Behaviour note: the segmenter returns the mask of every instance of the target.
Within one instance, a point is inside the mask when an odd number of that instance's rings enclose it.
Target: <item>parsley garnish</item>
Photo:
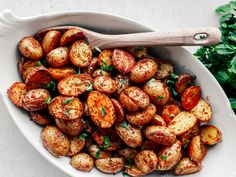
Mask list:
[[[188,140],[187,140],[183,147],[185,148],[183,149],[187,149],[189,145],[190,141]]]
[[[79,67],[75,73],[76,74],[81,74],[81,71]]]
[[[37,67],[42,65],[41,61],[39,61],[34,65]]]
[[[143,47],[134,47],[134,51],[138,51],[136,52],[141,51],[142,51]]]
[[[170,115],[167,117],[172,118],[176,115],[172,114],[168,114]]]
[[[47,99],[42,103],[45,104],[50,104],[51,100],[52,99],[50,95],[49,95]]]
[[[98,159],[100,155],[101,151],[101,149],[99,147],[96,153],[95,158]]]
[[[121,124],[120,122],[120,126],[124,128],[128,129],[129,124],[128,123],[125,119]]]
[[[101,109],[101,113],[102,117],[104,117],[106,113],[105,109],[104,108],[103,106]]]
[[[105,145],[101,146],[99,147],[101,148],[107,148],[111,146],[110,140],[108,136],[105,136],[103,140],[103,144]]]
[[[130,168],[134,165],[134,161],[130,158],[127,158],[128,164],[129,169]]]
[[[158,98],[158,102],[162,100],[164,97],[165,96],[158,96],[157,100]]]
[[[91,81],[87,81],[89,84],[88,88],[85,90],[89,92],[93,91],[93,83]]]
[[[64,114],[68,117],[69,117],[69,114],[70,110],[66,110],[65,112],[64,110]]]
[[[101,61],[102,63],[101,70],[106,71],[110,71],[114,70],[113,66],[112,65],[108,66],[106,64],[102,59]]]
[[[126,173],[123,169],[122,173],[123,177],[127,176],[126,175]]]
[[[63,101],[63,104],[67,104],[71,103],[74,97],[71,97]]]
[[[96,46],[95,45],[94,49],[99,52],[101,53],[102,52],[100,48]]]
[[[80,140],[84,140],[88,135],[88,134],[84,132],[80,134],[79,137]]]
[[[51,80],[49,83],[44,86],[44,88],[52,89],[52,91],[55,91],[56,87],[56,81],[55,80]]]
[[[168,156],[162,155],[161,158],[162,160],[166,160]]]

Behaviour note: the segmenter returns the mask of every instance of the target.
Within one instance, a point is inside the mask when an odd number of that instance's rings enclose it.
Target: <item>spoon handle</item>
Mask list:
[[[217,44],[220,40],[221,38],[221,34],[219,29],[215,27],[203,27],[201,28],[193,28],[181,30],[170,31],[168,32],[164,31],[160,31],[140,33],[136,33],[116,35],[104,35],[100,36],[101,38],[101,42],[100,44],[98,39],[96,42],[98,47],[102,48],[100,49],[107,48],[123,47],[132,46],[149,46],[156,45],[177,46],[201,46]]]

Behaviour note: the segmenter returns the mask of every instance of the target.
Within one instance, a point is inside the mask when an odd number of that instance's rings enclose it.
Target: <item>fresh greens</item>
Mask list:
[[[106,113],[105,109],[104,108],[103,106],[101,109],[101,113],[102,117],[104,117]]]
[[[84,132],[80,134],[79,137],[80,140],[85,140],[85,138],[89,135],[85,132]]]
[[[52,98],[50,97],[52,96],[48,96],[48,98],[42,103],[45,104],[50,104]]]
[[[111,145],[110,141],[109,136],[105,136],[103,140],[103,144],[105,145],[99,147],[101,148],[104,149],[102,148],[107,148],[111,146]]]
[[[102,52],[100,48],[96,46],[95,45],[94,49],[99,52],[101,53]]]
[[[114,70],[114,69],[112,65],[108,66],[102,59],[101,61],[102,63],[101,70],[106,71],[110,71]]]
[[[71,98],[67,98],[67,99],[63,101],[63,104],[67,104],[71,103],[74,97],[69,97]]]
[[[129,124],[128,123],[125,119],[121,124],[120,122],[120,126],[124,128],[128,129]]]
[[[221,85],[230,99],[231,103],[233,109],[236,109],[236,52],[236,1],[234,0],[227,4],[219,7],[215,10],[220,16],[220,28],[222,35],[221,41],[217,45],[201,47],[194,55],[197,56],[200,61],[208,68],[218,81]]]

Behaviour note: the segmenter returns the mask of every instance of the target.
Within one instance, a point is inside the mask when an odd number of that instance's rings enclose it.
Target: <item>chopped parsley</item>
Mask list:
[[[128,168],[131,168],[134,164],[134,162],[131,158],[127,158],[128,164]]]
[[[105,108],[103,106],[101,109],[101,113],[102,117],[104,117],[106,113]]]
[[[95,45],[94,49],[99,52],[101,53],[102,52],[100,48],[96,46]]]
[[[44,88],[52,89],[52,91],[55,91],[56,87],[56,80],[51,80],[49,83],[44,86]]]
[[[126,175],[126,173],[124,169],[122,172],[123,177],[127,176]]]
[[[137,51],[142,51],[143,47],[134,47],[134,51],[139,52]]]
[[[50,95],[49,95],[47,99],[42,103],[45,104],[50,104],[51,100],[52,99]]]
[[[70,110],[66,110],[65,112],[64,110],[64,114],[68,117],[69,117],[69,114]]]
[[[71,97],[63,101],[63,104],[67,104],[71,103],[74,97]]]
[[[80,134],[79,137],[80,140],[85,140],[85,139],[88,135],[88,134],[84,132]]]
[[[110,140],[108,136],[105,136],[103,140],[103,144],[105,145],[101,146],[99,147],[101,148],[107,148],[111,146]]]
[[[96,153],[95,158],[98,159],[100,155],[101,151],[101,149],[99,147]]]
[[[120,127],[128,129],[129,124],[128,123],[125,119],[121,124],[120,122]]]
[[[76,74],[81,74],[81,71],[79,67],[75,73]]]
[[[39,61],[34,65],[37,67],[42,65],[41,61]]]
[[[161,158],[162,160],[166,160],[168,156],[162,155]]]
[[[158,102],[162,100],[164,97],[165,96],[158,96],[157,100],[158,98]]]
[[[187,140],[183,147],[185,148],[183,149],[187,149],[190,143],[190,142],[191,141]]]
[[[89,84],[88,88],[85,90],[89,92],[93,91],[93,83],[91,81],[87,81]]]
[[[112,65],[108,66],[102,59],[101,61],[102,63],[101,70],[106,71],[110,71],[114,70],[114,69]]]
[[[168,114],[170,115],[167,117],[172,118],[176,115],[172,114]]]

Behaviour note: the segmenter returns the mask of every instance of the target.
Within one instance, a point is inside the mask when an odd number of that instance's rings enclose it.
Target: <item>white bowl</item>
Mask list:
[[[40,134],[41,128],[30,121],[28,115],[13,105],[8,98],[6,92],[12,83],[20,80],[17,68],[17,62],[19,58],[17,50],[17,44],[20,39],[26,35],[32,35],[39,30],[46,27],[69,24],[74,24],[90,28],[100,32],[109,33],[125,33],[134,32],[153,31],[154,29],[130,20],[120,17],[102,13],[92,12],[68,12],[44,15],[27,18],[23,18],[17,17],[8,10],[4,10],[0,15],[0,43],[1,49],[0,72],[0,92],[3,97],[4,102],[14,121],[23,134],[28,140],[46,159],[69,175],[74,176],[111,176],[100,172],[94,169],[89,173],[80,172],[71,167],[69,163],[69,158],[55,158],[45,150],[40,141]],[[236,177],[236,119],[225,94],[221,87],[207,69],[190,53],[181,47],[156,47],[152,49],[160,58],[167,59],[174,63],[178,71],[194,74],[197,78],[197,84],[201,86],[202,90],[202,97],[208,99],[213,109],[214,115],[211,123],[219,127],[223,134],[223,141],[215,146],[209,149],[208,154],[204,160],[203,165],[203,170],[199,173],[190,175],[194,177]],[[169,173],[164,176],[174,176]],[[120,173],[115,176],[123,176]]]

